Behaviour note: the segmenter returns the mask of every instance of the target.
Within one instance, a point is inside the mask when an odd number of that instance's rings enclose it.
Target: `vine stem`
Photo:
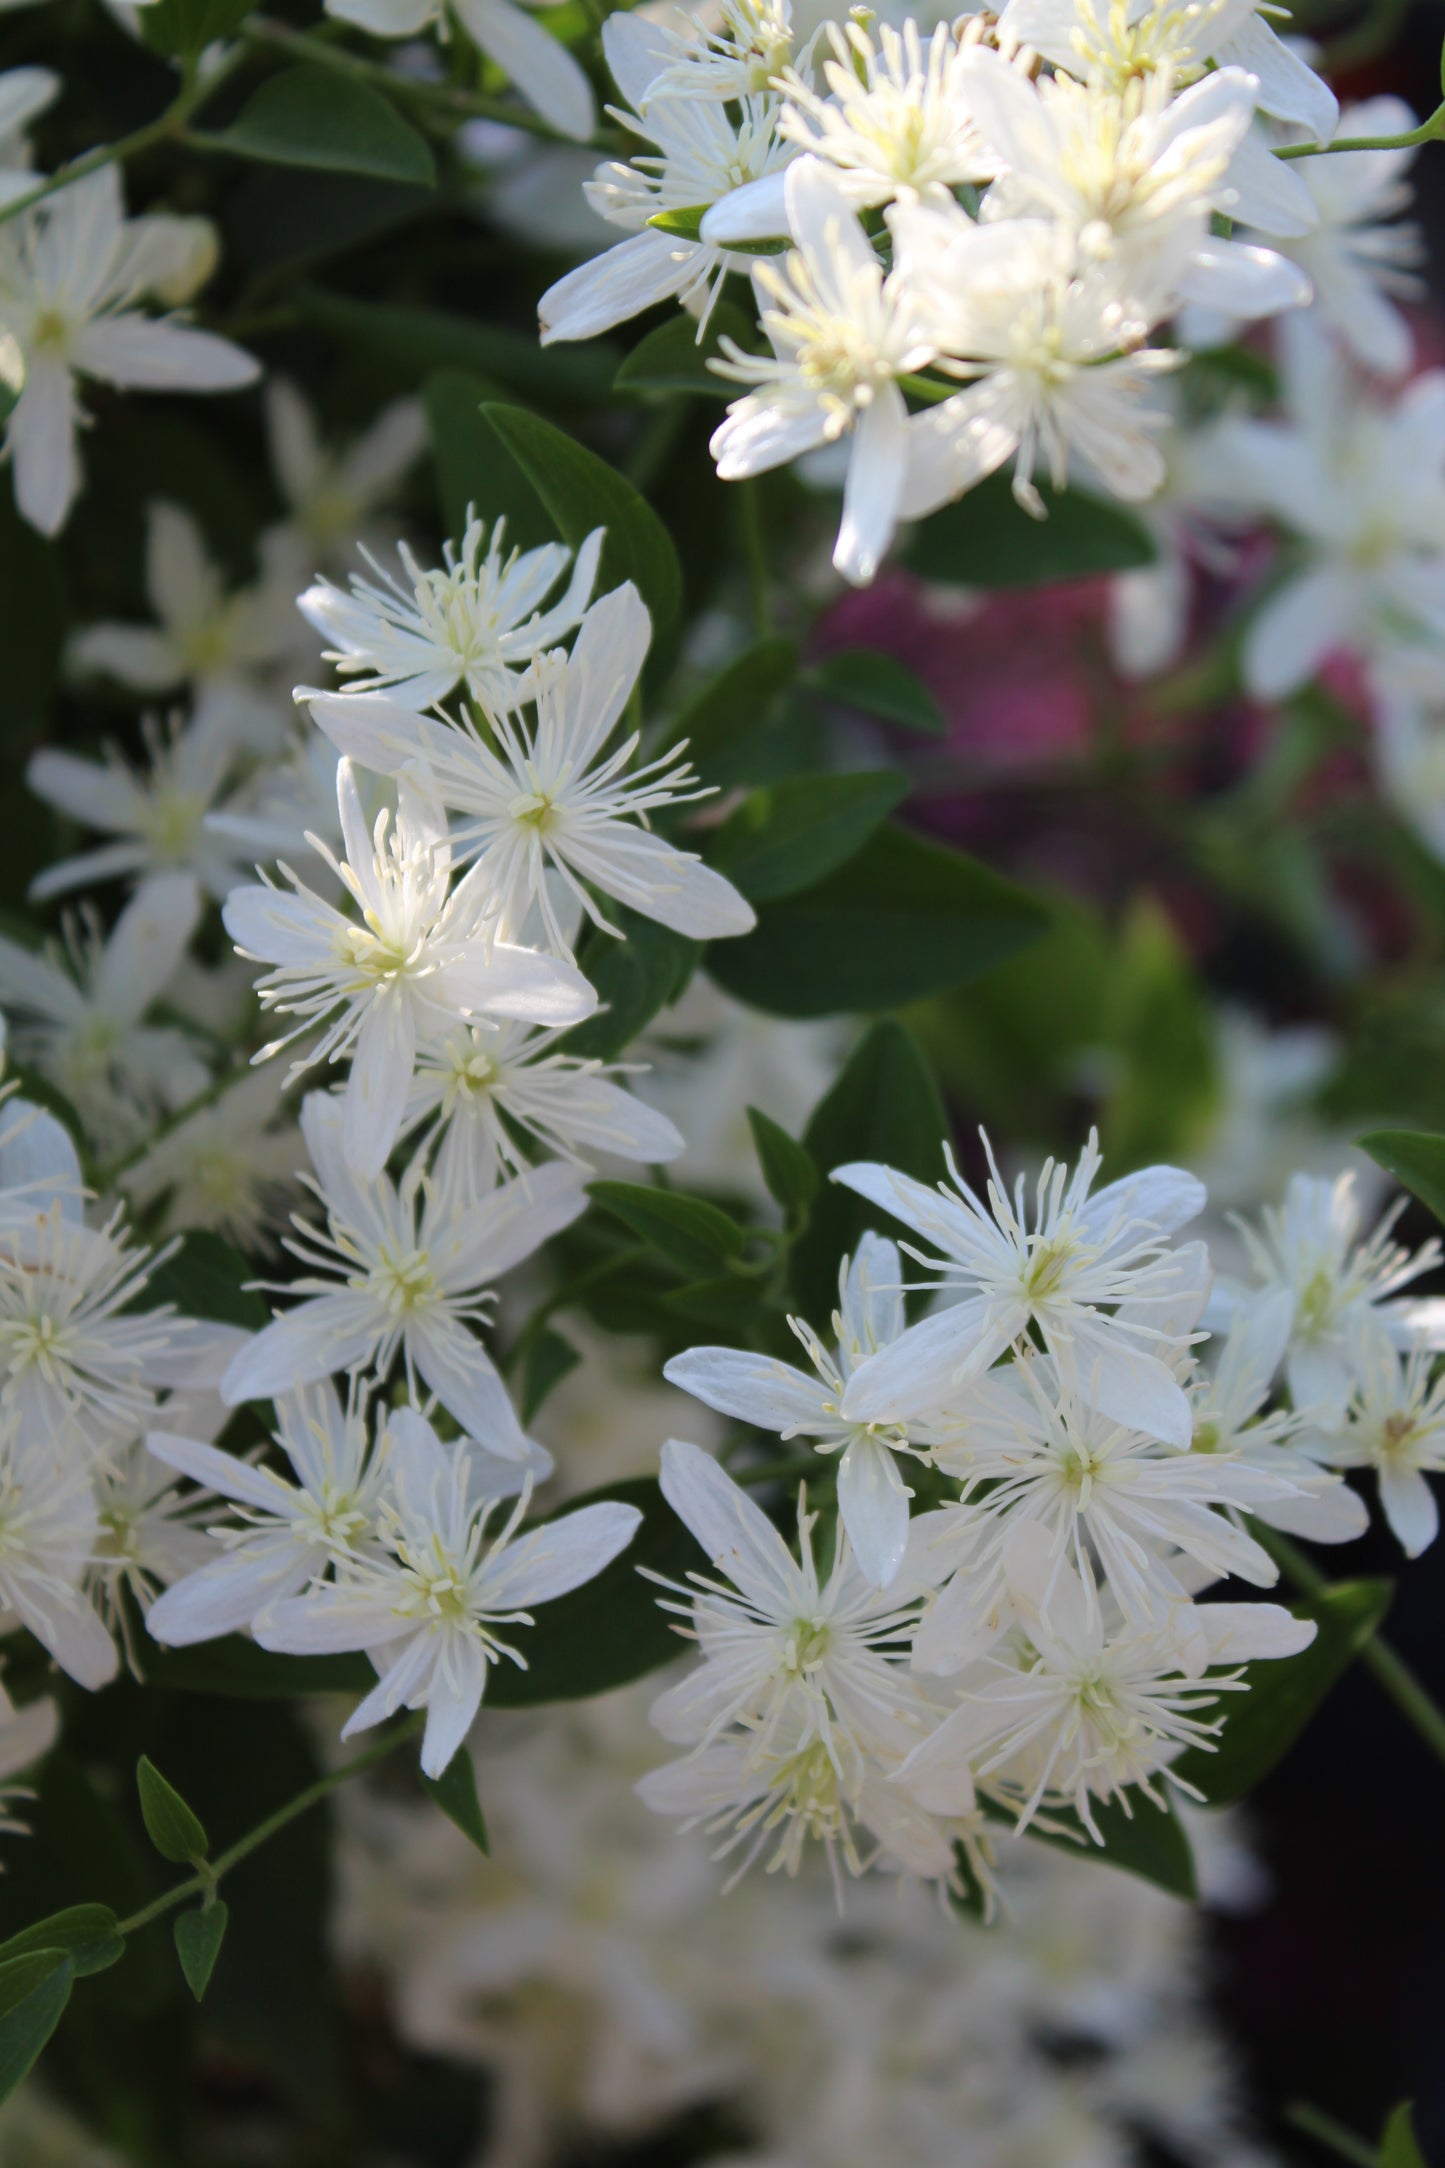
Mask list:
[[[1331,2115],[1307,2102],[1295,2102],[1285,2110],[1285,2121],[1346,2161],[1357,2164],[1357,2168],[1376,2168],[1378,2156],[1375,2148]]]
[[[355,1756],[312,1784],[257,1825],[213,1861],[206,1862],[197,1873],[117,1924],[116,1932],[124,1938],[197,1895],[210,1900],[223,1876],[295,1819],[299,1818],[347,1781],[387,1758],[400,1744],[417,1733],[425,1723],[425,1712],[420,1712]]]
[[[1274,154],[1281,159],[1288,160],[1350,152],[1415,148],[1431,141],[1445,138],[1445,103],[1441,104],[1421,125],[1414,130],[1399,134],[1338,139],[1327,144],[1317,143],[1276,147]]]
[[[123,164],[161,142],[179,135],[190,118],[247,56],[243,47],[237,47],[202,79],[189,72],[177,96],[155,120],[112,143],[99,146],[67,164],[24,193],[0,206],[0,225],[20,215],[55,194],[112,164]]]
[[[1437,1759],[1445,1766],[1445,1713],[1393,1647],[1377,1633],[1367,1640],[1357,1654]],[[1279,1566],[1285,1577],[1303,1594],[1316,1598],[1329,1590],[1331,1583],[1292,1542],[1270,1529],[1254,1524],[1257,1537]]]

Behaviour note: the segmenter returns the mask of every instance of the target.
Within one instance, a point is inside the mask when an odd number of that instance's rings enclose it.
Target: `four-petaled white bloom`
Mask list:
[[[594,991],[573,967],[557,958],[491,939],[495,895],[487,866],[482,863],[453,888],[448,828],[440,807],[403,775],[395,821],[386,809],[369,830],[349,761],[338,767],[338,802],[347,858],[340,864],[321,841],[312,840],[356,906],[360,918],[350,917],[303,885],[283,864],[293,894],[269,884],[232,890],[222,916],[240,955],[273,966],[256,981],[262,1007],[302,1020],[255,1058],[266,1059],[318,1025],[322,1032],[292,1069],[293,1077],[316,1062],[351,1058],[344,1094],[346,1154],[358,1175],[378,1175],[395,1145],[410,1090],[418,1041],[479,1014],[554,1026],[575,1023],[597,1006]]]
[[[840,1411],[847,1382],[859,1365],[896,1340],[904,1328],[901,1261],[894,1243],[869,1233],[840,1271],[839,1309],[834,1315],[835,1351],[827,1351],[812,1328],[797,1318],[789,1321],[812,1364],[814,1375],[771,1357],[728,1348],[697,1348],[672,1359],[663,1370],[669,1380],[720,1412],[788,1438],[805,1437],[823,1454],[841,1453],[836,1478],[840,1514],[862,1573],[878,1588],[888,1588],[902,1565],[909,1535],[909,1491],[899,1466],[898,1454],[926,1450],[910,1444],[907,1428],[899,1423],[849,1422]]]
[[[1361,1333],[1355,1360],[1355,1382],[1345,1421],[1338,1430],[1312,1434],[1306,1441],[1309,1451],[1335,1468],[1370,1468],[1376,1477],[1381,1511],[1408,1557],[1417,1557],[1435,1540],[1439,1525],[1438,1505],[1425,1474],[1445,1473],[1445,1376],[1432,1380],[1433,1350],[1418,1343],[1401,1355],[1373,1332]]]
[[[1011,1200],[992,1160],[985,1202],[953,1169],[953,1185],[928,1186],[883,1166],[862,1162],[835,1169],[833,1177],[913,1227],[940,1255],[908,1251],[941,1274],[937,1285],[959,1299],[908,1330],[855,1371],[843,1395],[843,1414],[852,1421],[898,1421],[960,1407],[960,1395],[1035,1324],[1069,1388],[1099,1413],[1158,1440],[1184,1448],[1191,1430],[1187,1399],[1161,1354],[1168,1311],[1208,1274],[1202,1245],[1172,1250],[1170,1237],[1203,1209],[1206,1193],[1194,1177],[1168,1166],[1149,1167],[1089,1194],[1102,1160],[1093,1134],[1071,1177],[1064,1165],[1048,1161],[1038,1179],[1032,1214],[1021,1175]]]
[[[1254,1276],[1253,1284],[1220,1282],[1212,1299],[1211,1318],[1226,1323],[1280,1291],[1289,1299],[1289,1325],[1282,1350],[1285,1374],[1294,1408],[1329,1429],[1338,1429],[1368,1346],[1409,1348],[1418,1339],[1431,1346],[1442,1344],[1438,1304],[1398,1301],[1401,1289],[1440,1262],[1441,1245],[1433,1238],[1412,1255],[1390,1238],[1403,1200],[1363,1240],[1352,1175],[1347,1173],[1332,1181],[1297,1173],[1290,1181],[1283,1206],[1265,1209],[1259,1229],[1240,1223]]]
[[[898,380],[926,366],[933,348],[911,288],[885,272],[836,177],[818,159],[800,158],[786,172],[787,218],[797,244],[781,268],[761,263],[753,273],[764,327],[773,345],[773,356],[751,356],[725,337],[717,372],[751,387],[713,435],[710,448],[723,480],[743,479],[852,434],[842,522],[834,554],[835,566],[858,585],[873,579],[894,530],[906,475],[909,414]]]
[[[610,1065],[553,1050],[559,1034],[510,1024],[463,1024],[419,1051],[404,1127],[425,1123],[423,1147],[438,1139],[432,1177],[444,1192],[476,1196],[491,1190],[504,1167],[521,1171],[536,1147],[573,1160],[599,1153],[647,1163],[668,1162],[684,1149],[684,1137],[667,1117],[613,1081]]]
[[[592,888],[699,940],[744,933],[755,923],[751,907],[723,876],[641,824],[649,812],[698,794],[691,769],[668,754],[628,774],[639,734],[608,750],[606,744],[631,697],[649,645],[651,626],[647,610],[630,581],[588,609],[570,657],[558,650],[535,666],[536,723],[530,730],[518,717],[493,716],[490,731],[415,714],[381,694],[309,695],[312,714],[339,751],[379,775],[413,774],[456,817],[450,839],[458,859],[473,858],[504,926],[520,927],[536,904],[550,944],[561,957],[572,954],[545,876],[553,868],[595,923],[608,927]]]
[[[74,183],[0,228],[0,331],[13,341],[23,364],[23,387],[7,426],[5,444],[14,468],[16,504],[27,521],[49,536],[62,529],[81,484],[76,436],[81,416],[74,379],[88,376],[124,388],[203,392],[235,389],[254,381],[259,372],[254,359],[224,339],[168,319],[150,319],[136,305],[161,288],[174,251],[149,247],[148,220],[124,220],[118,167],[112,164]]]
[[[604,164],[585,191],[598,215],[629,231],[629,237],[561,279],[540,298],[539,315],[542,342],[588,339],[661,301],[675,298],[707,319],[728,270],[747,271],[751,259],[697,239],[652,228],[648,221],[662,212],[696,212],[787,163],[794,152],[777,134],[778,99],[750,92],[739,101],[736,120],[720,100],[653,93],[666,70],[687,61],[689,44],[680,34],[634,13],[609,13],[601,33],[608,67],[633,113],[617,113],[624,126],[657,148],[627,163]]]
[[[384,1377],[400,1354],[413,1394],[420,1379],[471,1437],[504,1459],[529,1461],[538,1451],[524,1436],[497,1372],[469,1326],[489,1317],[493,1283],[580,1215],[588,1202],[579,1170],[560,1162],[529,1171],[477,1201],[445,1195],[414,1164],[398,1189],[385,1175],[367,1183],[354,1175],[343,1148],[343,1109],[326,1094],[312,1094],[303,1105],[300,1125],[317,1174],[312,1185],[327,1214],[327,1232],[297,1220],[298,1236],[285,1244],[304,1264],[317,1267],[281,1290],[303,1298],[238,1352],[220,1383],[229,1404],[267,1397],[342,1371],[372,1370]]]
[[[317,631],[334,644],[325,657],[360,690],[386,690],[400,704],[423,709],[438,706],[461,687],[487,715],[509,712],[529,696],[527,665],[578,625],[590,601],[601,553],[603,529],[593,531],[578,550],[567,590],[551,607],[541,607],[567,568],[572,553],[556,542],[523,552],[505,549],[505,522],[486,523],[469,514],[459,552],[446,543],[442,569],[424,568],[404,542],[398,546],[404,582],[369,559],[374,579],[352,574],[349,594],[321,578],[299,598],[298,607]]]
[[[481,1704],[489,1669],[504,1656],[525,1670],[526,1656],[508,1639],[508,1629],[535,1624],[528,1606],[556,1599],[595,1577],[628,1545],[642,1518],[635,1507],[611,1501],[584,1507],[518,1535],[532,1489],[527,1483],[500,1531],[489,1534],[496,1494],[488,1495],[465,1443],[446,1449],[415,1410],[401,1409],[390,1420],[387,1490],[379,1508],[376,1545],[366,1554],[339,1558],[334,1581],[316,1583],[306,1594],[274,1602],[255,1624],[262,1646],[297,1654],[365,1650],[380,1674],[380,1683],[356,1709],[342,1731],[345,1738],[406,1708],[428,1711],[420,1762],[426,1775],[439,1778],[467,1734]]]
[[[67,1095],[98,1142],[127,1146],[155,1112],[180,1107],[206,1089],[210,1074],[187,1035],[174,1027],[151,1025],[144,1020],[174,974],[201,914],[195,883],[185,874],[156,875],[142,884],[103,942],[94,928],[69,928],[68,959],[52,946],[34,953],[0,936],[0,1003],[18,1020],[14,1048]]]

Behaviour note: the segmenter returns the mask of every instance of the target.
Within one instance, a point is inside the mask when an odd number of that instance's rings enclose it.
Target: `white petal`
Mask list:
[[[629,1505],[609,1500],[566,1513],[520,1536],[488,1563],[484,1580],[485,1599],[503,1608],[523,1607],[558,1598],[595,1577],[630,1543],[642,1521],[640,1511]]]
[[[569,50],[526,13],[505,0],[453,0],[457,13],[476,45],[503,69],[530,105],[561,134],[583,142],[591,136],[595,125],[595,106],[587,76]]]
[[[1435,1541],[1439,1525],[1438,1509],[1432,1489],[1419,1469],[1386,1466],[1379,1470],[1378,1479],[1381,1506],[1386,1520],[1408,1557],[1417,1557]]]
[[[895,1580],[909,1543],[909,1499],[895,1453],[876,1439],[856,1436],[844,1452],[837,1476],[839,1511],[861,1570],[873,1586],[885,1589]]]
[[[353,1171],[364,1180],[373,1180],[382,1173],[398,1135],[414,1071],[416,1034],[413,1010],[405,995],[392,999],[384,993],[373,998],[356,1041],[344,1096],[344,1151]]]
[[[151,320],[133,313],[94,320],[76,337],[73,348],[76,368],[121,387],[204,392],[241,388],[255,381],[260,373],[260,365],[240,348],[216,335],[173,323]]]
[[[700,1447],[671,1439],[662,1446],[660,1481],[663,1495],[706,1552],[713,1567],[725,1576],[768,1617],[785,1618],[796,1601],[800,1573],[776,1528],[751,1498]]]
[[[663,1377],[719,1412],[783,1436],[828,1426],[827,1391],[818,1379],[774,1358],[723,1347],[705,1347],[686,1351],[664,1365]]]

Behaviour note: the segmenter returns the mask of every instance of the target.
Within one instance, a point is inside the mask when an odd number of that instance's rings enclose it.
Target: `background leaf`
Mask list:
[[[1445,1136],[1406,1130],[1376,1130],[1358,1138],[1359,1147],[1424,1203],[1437,1218],[1445,1222]]]
[[[218,1898],[208,1904],[178,1913],[173,1923],[173,1939],[185,1979],[197,2003],[203,2000],[221,1948],[229,1918],[227,1905]]]
[[[1129,513],[1075,488],[1058,494],[1046,484],[1039,485],[1049,515],[1043,521],[1032,518],[1014,500],[1008,475],[994,474],[954,503],[946,505],[914,528],[903,553],[910,571],[945,585],[992,589],[1032,586],[1135,569],[1153,562],[1155,550],[1145,527]]]
[[[323,66],[302,65],[281,70],[261,83],[234,120],[215,140],[217,145],[242,156],[264,162],[350,173],[390,182],[427,185],[435,181],[435,164],[427,141],[379,91],[341,71]]]
[[[891,769],[873,769],[854,774],[801,776],[753,791],[717,831],[708,857],[754,904],[791,895],[810,887],[852,859],[878,827],[909,793],[909,778]]]
[[[136,1779],[145,1827],[156,1849],[167,1859],[178,1864],[193,1864],[207,1857],[209,1845],[203,1825],[178,1792],[146,1756],[142,1756],[137,1766]]]
[[[943,736],[948,725],[933,693],[914,672],[890,654],[858,647],[831,653],[809,669],[802,683],[807,691],[874,717],[931,736]]]
[[[0,2103],[7,2099],[30,2071],[60,2021],[69,2001],[74,1977],[71,1959],[64,1951],[38,1950],[0,1964]]]
[[[489,1854],[490,1846],[483,1812],[478,1795],[475,1770],[470,1753],[463,1747],[453,1757],[440,1777],[434,1779],[423,1773],[420,1780],[425,1793],[483,1855]]]

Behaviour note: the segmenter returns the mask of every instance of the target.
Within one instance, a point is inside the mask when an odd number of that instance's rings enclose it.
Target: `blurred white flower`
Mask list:
[[[557,0],[525,0],[522,7],[509,0],[326,0],[326,12],[376,36],[391,39],[414,38],[435,24],[442,39],[449,37],[448,4],[471,41],[506,73],[526,101],[562,135],[585,141],[594,131],[595,105],[587,76],[568,48],[533,19],[532,10],[555,5]]]

